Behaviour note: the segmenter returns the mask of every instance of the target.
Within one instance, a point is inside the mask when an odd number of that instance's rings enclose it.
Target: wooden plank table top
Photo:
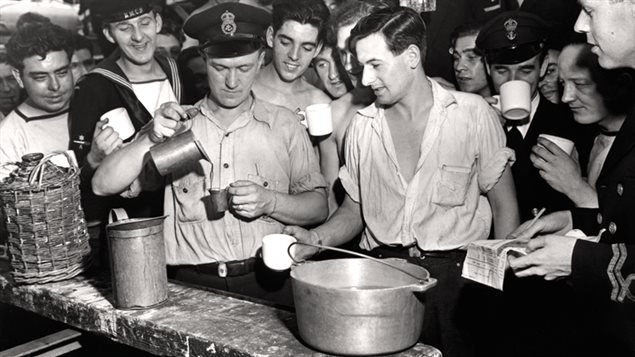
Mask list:
[[[39,285],[14,285],[9,276],[7,262],[0,259],[0,302],[16,306],[86,331],[102,334],[115,341],[158,355],[193,357],[200,356],[256,356],[260,357],[297,356],[326,356],[303,344],[298,336],[294,313],[273,307],[175,283],[168,283],[169,299],[159,307],[143,310],[118,310],[113,307],[111,286],[109,280],[94,276],[80,276],[66,281]],[[405,356],[440,357],[441,353],[433,347],[419,343],[413,347],[396,355]]]

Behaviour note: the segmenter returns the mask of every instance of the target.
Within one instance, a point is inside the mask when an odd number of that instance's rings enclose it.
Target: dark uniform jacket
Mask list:
[[[605,230],[599,243],[578,240],[574,249],[572,263],[572,280],[574,288],[580,291],[589,303],[588,311],[596,313],[594,322],[604,338],[602,348],[606,355],[635,355],[635,284],[631,284],[635,277],[635,106],[624,123],[609,152],[596,184],[599,202],[599,209],[576,209],[572,211],[574,228],[582,229],[587,235],[597,235],[600,229]]]
[[[534,213],[538,212],[542,207],[546,207],[546,213],[562,210],[570,209],[573,204],[565,195],[551,188],[539,174],[539,172],[533,165],[529,158],[533,146],[537,144],[538,134],[549,134],[573,140],[579,154],[583,172],[586,172],[586,165],[593,140],[593,134],[588,126],[584,126],[576,123],[568,106],[563,104],[557,105],[550,102],[541,95],[540,102],[520,148],[514,148],[516,152],[516,162],[511,166],[518,198],[521,221],[525,221],[534,217]]]
[[[116,62],[120,55],[118,49],[78,82],[70,107],[69,121],[70,139],[70,148],[74,151],[78,161],[82,167],[81,179],[82,185],[82,202],[87,221],[103,220],[109,209],[117,206],[126,208],[130,216],[135,217],[161,214],[162,208],[162,194],[151,194],[145,193],[136,199],[122,199],[118,197],[98,198],[92,193],[91,180],[94,172],[90,169],[86,162],[86,157],[90,150],[96,124],[103,114],[118,107],[126,108],[133,124],[137,131],[152,119],[154,113],[149,113],[137,98],[128,79]],[[171,84],[177,100],[181,100],[182,88],[176,64],[171,58],[157,56],[155,57]]]

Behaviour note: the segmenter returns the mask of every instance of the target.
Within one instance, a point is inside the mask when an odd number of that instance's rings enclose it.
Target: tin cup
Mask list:
[[[184,168],[194,162],[197,162],[202,159],[210,161],[208,156],[200,142],[195,137],[191,130],[187,130],[164,141],[150,148],[150,154],[159,173],[164,176],[176,170]]]
[[[217,213],[223,213],[229,209],[229,197],[227,189],[209,189],[213,210]]]

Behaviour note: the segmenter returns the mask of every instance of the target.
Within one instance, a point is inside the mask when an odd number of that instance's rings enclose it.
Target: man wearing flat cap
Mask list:
[[[90,188],[90,181],[94,171],[105,157],[120,148],[126,138],[119,137],[118,133],[106,124],[108,119],[99,120],[104,114],[116,108],[124,108],[137,131],[151,120],[154,112],[162,103],[180,101],[182,89],[176,64],[172,59],[154,54],[156,37],[162,26],[162,18],[147,0],[110,0],[96,2],[93,15],[101,17],[103,26],[103,33],[109,41],[117,45],[117,49],[77,83],[70,110],[70,147],[74,151],[82,167],[82,193],[83,205],[89,225],[96,226],[105,221],[105,217],[111,207],[125,207],[131,217],[147,217],[161,214],[162,198],[160,193],[145,195],[135,199],[117,197],[99,198],[95,196]]]
[[[521,80],[530,83],[531,106],[528,118],[521,120],[506,120],[507,145],[516,151],[516,161],[512,168],[522,221],[532,219],[542,207],[551,212],[572,207],[572,202],[563,194],[552,189],[540,175],[539,169],[535,168],[530,159],[532,147],[539,142],[546,147],[551,147],[550,143],[545,143],[538,139],[538,134],[550,134],[574,141],[581,162],[585,163],[590,149],[591,137],[583,135],[586,129],[574,121],[572,114],[566,105],[551,104],[538,90],[539,79],[546,73],[547,67],[545,60],[547,49],[545,45],[549,32],[548,26],[539,18],[534,15],[520,11],[513,11],[500,14],[487,23],[476,38],[476,45],[485,55],[487,66],[495,91],[499,93],[502,84],[512,80]]]
[[[271,16],[261,9],[238,3],[225,3],[215,6],[202,8],[188,18],[183,28],[187,35],[198,39],[206,62],[210,93],[195,105],[197,114],[189,121],[191,110],[172,102],[160,106],[149,129],[127,146],[107,157],[97,171],[93,180],[95,193],[105,195],[152,188],[153,165],[144,165],[144,158],[152,146],[186,127],[192,130],[211,160],[200,160],[166,176],[164,209],[168,217],[164,228],[167,261],[172,278],[290,305],[293,298],[289,289],[288,274],[269,271],[256,256],[264,235],[281,232],[285,224],[314,225],[323,221],[328,213],[324,180],[305,129],[290,110],[260,100],[250,91],[263,62],[263,35]],[[229,210],[224,211],[211,203],[210,190],[227,190]]]

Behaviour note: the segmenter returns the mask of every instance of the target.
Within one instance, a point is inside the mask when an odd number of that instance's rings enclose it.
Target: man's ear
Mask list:
[[[13,68],[12,70],[12,74],[15,79],[21,88],[24,89],[24,85],[21,77],[20,72],[18,69]]]
[[[546,74],[548,68],[549,62],[547,57],[546,55],[541,64],[539,78],[543,79]]]
[[[112,43],[114,44],[116,43],[110,32],[110,25],[108,25],[102,29],[102,32],[107,40]]]
[[[273,48],[274,35],[274,31],[272,26],[269,26],[266,31],[266,39],[267,45],[271,48]]]
[[[418,67],[421,62],[421,53],[419,47],[415,45],[409,45],[404,54],[406,55],[406,60],[408,64],[409,68],[414,69]]]
[[[156,28],[156,32],[157,34],[161,31],[162,27],[163,24],[161,15],[157,12],[155,14],[155,20],[157,25]]]

